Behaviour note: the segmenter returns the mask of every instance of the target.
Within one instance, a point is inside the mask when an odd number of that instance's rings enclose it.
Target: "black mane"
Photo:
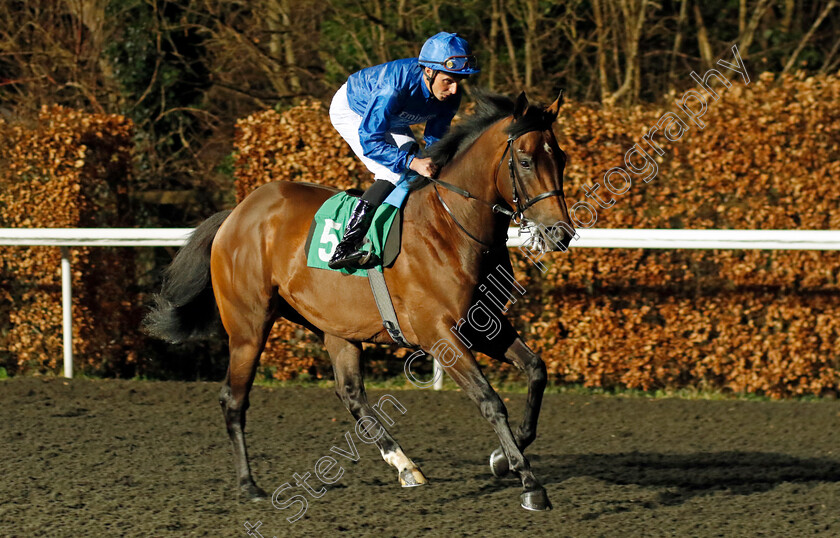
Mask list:
[[[448,163],[457,155],[470,146],[487,129],[496,122],[513,114],[515,106],[514,101],[503,95],[486,92],[476,92],[476,109],[475,113],[451,127],[445,136],[428,148],[427,154],[438,167],[442,167]],[[507,130],[508,135],[516,137],[528,132],[545,130],[550,128],[555,119],[554,114],[545,111],[543,106],[529,106],[521,117],[510,125]]]

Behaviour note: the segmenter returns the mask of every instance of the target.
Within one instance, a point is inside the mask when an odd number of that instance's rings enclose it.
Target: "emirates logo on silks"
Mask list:
[[[399,117],[411,123],[421,123],[426,121],[433,116],[422,115],[418,114],[412,114],[404,111],[399,113]]]

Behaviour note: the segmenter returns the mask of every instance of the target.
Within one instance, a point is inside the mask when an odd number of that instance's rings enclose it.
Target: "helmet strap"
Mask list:
[[[434,80],[440,72],[436,70],[432,70],[432,75],[430,76],[427,75],[424,68],[424,77],[428,85],[429,91],[433,98],[437,100],[437,98],[434,93],[433,88]]]

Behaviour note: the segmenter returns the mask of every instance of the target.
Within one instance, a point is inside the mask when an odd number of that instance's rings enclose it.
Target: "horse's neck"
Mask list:
[[[496,169],[503,149],[503,142],[491,142],[499,139],[504,140],[503,125],[494,125],[466,150],[441,170],[440,179],[468,191],[477,198],[488,204],[468,198],[440,186],[437,190],[451,212],[451,216],[442,206],[433,185],[422,190],[422,196],[417,196],[413,209],[412,219],[419,223],[423,234],[440,236],[446,244],[458,249],[458,258],[468,265],[479,264],[488,247],[480,244],[459,228],[455,221],[466,228],[470,233],[485,242],[490,243],[497,237],[502,219],[491,210],[491,205],[497,203],[499,196],[495,180]],[[476,268],[462,267],[470,272]]]

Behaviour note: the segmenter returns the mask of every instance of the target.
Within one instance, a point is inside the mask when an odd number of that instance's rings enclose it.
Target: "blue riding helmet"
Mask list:
[[[439,71],[443,71],[458,75],[470,75],[479,73],[476,58],[472,53],[469,45],[466,40],[454,33],[441,32],[426,40],[422,48],[418,60],[420,65]]]

